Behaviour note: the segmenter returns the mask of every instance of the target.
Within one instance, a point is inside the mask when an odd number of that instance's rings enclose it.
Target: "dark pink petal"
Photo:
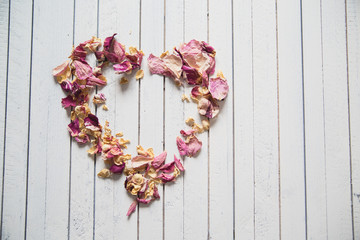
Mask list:
[[[75,68],[75,73],[78,79],[83,80],[87,79],[87,78],[92,76],[92,70],[91,66],[89,66],[87,62],[78,60],[74,60],[76,61],[73,61],[73,65]]]
[[[68,123],[68,127],[67,128],[70,133],[72,137],[78,136],[78,135],[80,132],[79,126],[79,122],[77,118],[69,124]]]
[[[202,77],[196,69],[185,65],[183,65],[182,68],[183,72],[185,73],[186,79],[188,83],[188,84],[193,85],[198,85],[202,83]]]
[[[125,163],[124,163],[120,165],[117,165],[115,164],[111,166],[109,170],[114,173],[116,173],[121,174],[123,171],[125,167]]]
[[[97,116],[93,115],[94,114],[89,114],[84,120],[84,124],[86,128],[91,129],[89,130],[97,131],[101,130]]]
[[[109,61],[112,63],[120,63],[124,60],[125,56],[125,50],[123,46],[118,42],[117,42],[115,38],[114,38],[116,34],[114,34],[114,35],[105,39],[104,44],[104,54],[108,61]]]
[[[136,202],[138,201],[134,201],[130,206],[126,215],[126,216],[130,216],[136,209],[138,203]]]
[[[77,106],[76,100],[74,99],[73,98],[71,95],[66,96],[68,97],[62,98],[62,101],[61,102],[63,107],[66,108],[73,106],[73,107],[76,106]]]
[[[74,49],[72,53],[72,57],[74,60],[78,60],[85,61],[87,53],[86,50],[85,51],[81,45],[80,45],[78,46]]]
[[[132,68],[132,66],[130,62],[129,61],[126,61],[122,62],[123,63],[113,65],[113,67],[117,74],[118,73],[124,73],[130,71]]]
[[[199,86],[194,86],[196,87],[192,88],[191,93],[192,97],[194,98],[198,98],[202,95],[199,90]]]
[[[169,163],[166,164],[161,167],[162,168],[157,169],[157,173],[159,171],[162,171],[166,173],[169,173],[174,171],[175,164],[174,160],[173,162]]]
[[[64,80],[60,85],[62,89],[66,92],[71,92],[73,88],[73,84],[72,82],[68,80]]]
[[[183,156],[187,155],[188,149],[188,148],[184,141],[179,137],[177,137],[176,141],[179,152],[181,156]]]
[[[165,151],[161,153],[161,154],[154,158],[153,163],[152,161],[152,166],[156,169],[160,167],[165,161],[167,156],[167,152]]]
[[[203,49],[208,53],[214,54],[216,53],[214,48],[207,43],[203,41],[201,43]]]
[[[180,160],[180,159],[177,158],[175,154],[174,156],[174,161],[177,167],[180,171],[184,171],[184,168]]]
[[[229,90],[229,86],[228,85],[227,80],[219,76],[216,78],[210,78],[209,85],[209,90],[213,98],[219,100],[223,100],[227,95]]]
[[[105,56],[103,51],[96,51],[95,54],[97,60],[100,61],[104,61],[105,60]]]
[[[161,198],[160,197],[157,186],[155,185],[154,187],[154,191],[153,196],[157,199]]]

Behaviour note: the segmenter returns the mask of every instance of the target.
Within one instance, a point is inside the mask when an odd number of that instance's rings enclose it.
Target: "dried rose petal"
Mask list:
[[[136,209],[138,203],[136,202],[138,201],[134,201],[130,206],[126,215],[126,216],[130,216]]]
[[[209,85],[209,90],[213,98],[221,101],[222,100],[227,96],[229,89],[229,87],[227,81],[223,75],[222,72],[219,72],[216,78],[210,78]]]
[[[197,131],[193,129],[191,129],[187,131],[181,130],[180,133],[180,135],[181,133],[184,137],[192,135]]]
[[[200,152],[200,150],[202,146],[202,142],[199,140],[198,140],[196,136],[191,136],[187,144],[188,148],[187,152],[187,156],[191,157],[195,155],[199,150]]]
[[[115,164],[110,167],[110,171],[113,173],[121,174],[123,171],[125,167],[125,163],[124,163],[120,165],[115,165]]]
[[[72,137],[77,136],[78,136],[78,135],[80,132],[79,126],[79,122],[78,119],[73,120],[75,121],[71,121],[71,122],[68,126],[68,130],[70,133]]]
[[[104,54],[108,61],[112,63],[120,63],[124,60],[125,56],[125,50],[123,45],[116,41],[115,37],[116,33],[113,36],[109,37],[106,38],[104,42]]]
[[[132,70],[132,66],[130,62],[128,61],[123,61],[122,63],[113,65],[114,70],[119,74],[120,73],[124,73],[129,71]]]
[[[177,137],[176,141],[179,152],[181,156],[183,156],[187,155],[188,149],[188,148],[184,141],[179,137]]]
[[[184,171],[184,168],[181,162],[180,163],[180,159],[177,158],[175,154],[174,157],[174,161],[177,167],[180,171]]]
[[[88,65],[88,63],[82,60],[75,60],[74,62],[73,60],[73,65],[75,68],[75,74],[77,78],[81,80],[85,80],[89,77],[92,76],[92,70],[91,66]]]
[[[160,167],[165,161],[167,156],[167,152],[165,151],[156,157],[154,159],[152,163],[152,166],[156,169]]]
[[[178,53],[175,50],[171,55],[167,52],[163,53],[160,57],[157,57],[152,54],[149,55],[148,59],[148,63],[149,69],[152,74],[158,74],[170,77],[174,79],[177,84],[181,83],[180,82],[180,78],[182,73],[182,62],[181,58]]]
[[[160,171],[162,171],[166,173],[173,172],[174,170],[175,164],[174,160],[173,162],[168,163],[164,165],[158,169],[157,168],[157,172]]]
[[[209,118],[213,118],[217,116],[219,112],[219,107],[217,103],[212,99],[209,100],[203,97],[200,100],[198,103],[198,110],[201,115],[204,115]]]
[[[77,106],[76,100],[70,95],[66,96],[68,97],[62,98],[61,104],[62,102],[62,105],[64,108],[73,107]]]

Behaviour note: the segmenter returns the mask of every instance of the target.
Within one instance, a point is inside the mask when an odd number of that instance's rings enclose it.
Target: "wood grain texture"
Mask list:
[[[96,176],[95,203],[95,239],[115,239],[121,236],[127,239],[137,239],[137,216],[135,212],[129,219],[126,215],[128,208],[134,199],[127,193],[124,187],[125,175],[120,176],[115,175],[110,179],[101,179]],[[114,70],[110,66],[104,70],[104,74],[108,80],[108,84],[103,88],[99,88],[98,91],[104,93],[107,98],[106,104],[110,110],[104,111],[100,106],[98,109],[98,116],[103,125],[105,120],[109,120],[113,135],[122,131],[125,139],[129,139],[131,142],[128,149],[124,152],[135,155],[138,136],[138,82],[134,78],[135,71],[130,75],[125,74],[121,75],[114,74]],[[101,1],[99,4],[99,36],[103,39],[117,32],[116,40],[128,47],[133,46],[139,48],[139,25],[140,1],[118,2],[120,1]],[[97,157],[96,166],[96,174],[106,166],[101,157]],[[120,79],[124,76],[129,79],[129,83],[125,85],[120,85]],[[123,21],[123,19],[132,19],[132,21]]]
[[[163,137],[164,131],[164,77],[157,75],[151,75],[147,67],[144,72],[144,77],[140,83],[140,132],[139,143],[145,148],[153,147],[155,155],[160,154],[164,149],[164,141]],[[151,53],[158,57],[164,50],[164,1],[157,0],[141,1],[141,47],[147,56]],[[159,188],[160,200],[154,201],[148,205],[140,205],[139,212],[139,239],[163,239],[163,194],[162,187]]]
[[[253,1],[253,49],[254,91],[254,146],[255,198],[254,202],[255,206],[255,239],[278,239],[280,235],[279,189],[278,140],[278,110],[277,73],[277,63],[276,26],[276,8],[275,1]]]
[[[211,128],[209,131],[209,187],[210,191],[209,196],[209,239],[229,239],[234,238],[233,233],[233,216],[233,169],[234,165],[233,158],[233,104],[232,91],[229,91],[227,98],[220,104],[220,113],[216,118],[211,120]],[[217,50],[215,72],[222,71],[232,89],[233,76],[232,75],[233,66],[232,59],[232,6],[231,1],[213,1],[209,0],[209,43]]]
[[[175,82],[169,78],[165,78],[165,98],[164,111],[165,115],[164,122],[164,138],[165,149],[168,153],[166,162],[170,162],[174,161],[174,153],[179,159],[180,157],[176,142],[176,137],[180,135],[180,129],[186,129],[184,119],[184,113],[183,111],[185,103],[181,101],[181,96],[184,92],[184,88],[176,86]],[[184,223],[184,216],[183,212],[184,200],[184,177],[182,173],[174,183],[169,183],[165,185],[163,197],[164,199],[164,205],[163,209],[164,213],[164,239],[184,239],[183,231]],[[165,2],[165,49],[170,52],[182,42],[184,34],[183,25],[184,27],[183,11],[184,4],[183,0],[171,0]]]
[[[26,210],[26,194],[27,172],[28,140],[29,105],[30,83],[31,53],[32,15],[32,7],[31,2],[23,3],[17,2],[13,2],[10,7],[9,56],[8,74],[7,81],[7,104],[5,142],[6,146],[4,156],[4,178],[2,211],[2,231],[1,236],[5,239],[23,239],[25,234]]]
[[[350,113],[351,150],[352,164],[352,182],[353,194],[352,198],[353,208],[353,223],[354,239],[360,239],[360,138],[360,110],[358,106],[360,106],[360,68],[359,70],[360,62],[360,6],[359,1],[353,0],[348,0],[346,8],[347,24],[348,60],[349,101],[350,107],[349,109]]]
[[[9,0],[5,0],[0,2],[0,79],[3,79],[0,82],[0,90],[1,88],[0,97],[0,188],[2,192],[3,186],[3,172],[4,150],[4,139],[5,127],[6,105],[6,100],[7,78],[8,54],[8,49],[9,17],[9,6],[10,8]],[[0,199],[0,206],[2,205],[2,196]],[[2,214],[2,208],[0,207],[0,217]]]
[[[254,114],[253,109],[253,58],[252,49],[253,45],[252,40],[252,0],[245,1],[234,1],[233,10],[233,26],[234,36],[233,41],[234,47],[233,51],[234,57],[234,90],[234,161],[234,195],[235,207],[234,211],[235,219],[235,239],[254,239],[254,230],[255,232],[254,220],[254,146],[253,135],[254,131],[253,118]]]
[[[197,136],[201,142],[202,140],[202,146],[201,150],[195,158],[186,158],[184,162],[185,171],[184,174],[184,239],[208,239],[208,154],[208,131]],[[184,42],[188,42],[193,39],[207,41],[208,35],[207,0],[195,1],[184,0]],[[184,115],[186,120],[189,117],[193,117],[197,123],[201,123],[201,118],[198,112],[196,104],[190,100],[190,103],[186,103],[184,107]],[[185,84],[184,86],[186,95],[190,97],[192,86]],[[195,21],[193,21],[194,16],[197,16]]]
[[[303,43],[304,94],[305,151],[306,159],[306,181],[307,203],[307,233],[308,239],[327,239],[327,207],[326,174],[325,148],[324,109],[323,75],[322,48],[321,6],[321,1],[303,0],[302,5]]]
[[[93,237],[94,203],[94,156],[88,154],[87,151],[91,145],[89,144],[78,144],[74,138],[71,142],[71,167],[70,196],[69,237],[71,239],[90,239]],[[74,47],[96,35],[97,35],[97,15],[98,1],[96,0],[89,1],[75,0],[74,37]],[[96,59],[93,54],[89,54],[87,58],[89,64],[92,66],[96,66]],[[95,106],[90,101],[89,105],[93,113],[95,113]],[[90,100],[92,100],[92,96],[91,94]]]
[[[349,137],[348,102],[347,68],[346,49],[346,29],[345,6],[343,2],[330,0],[331,1],[322,1],[322,20],[323,42],[323,67],[324,85],[325,135],[326,172],[327,184],[327,195],[328,239],[349,239],[353,238],[352,228],[351,189],[350,166]]]
[[[70,53],[73,40],[73,1],[68,1],[53,3],[46,1],[35,1],[34,7],[33,42],[31,100],[29,160],[27,223],[27,239],[53,239],[57,238],[66,239],[68,234],[69,190],[70,140],[69,134],[66,128],[70,121],[68,112],[61,107],[61,98],[67,96],[62,91],[57,82],[52,76],[52,69],[64,62]],[[62,22],[54,20],[62,18]],[[52,27],[48,28],[51,21]]]
[[[305,161],[304,157],[304,133],[303,110],[302,54],[301,15],[301,6],[299,1],[292,0],[288,1],[277,1],[277,8],[278,30],[278,54],[279,122],[279,150],[280,163],[281,213],[281,239],[306,239],[306,206],[304,165]]]

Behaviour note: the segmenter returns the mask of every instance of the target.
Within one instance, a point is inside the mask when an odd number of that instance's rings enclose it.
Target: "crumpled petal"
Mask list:
[[[129,71],[132,70],[132,66],[130,62],[128,61],[124,61],[121,63],[113,65],[113,67],[117,74],[118,73],[124,73]]]
[[[70,95],[66,96],[68,97],[62,98],[62,101],[61,102],[63,107],[66,108],[70,107],[74,106],[73,107],[77,106],[77,104],[76,99],[75,99]]]
[[[163,183],[165,183],[169,182],[174,181],[176,177],[175,176],[174,174],[169,174],[161,173],[157,178],[162,180]]]
[[[105,95],[102,93],[97,93],[99,94],[95,94],[93,98],[93,103],[96,104],[100,104],[105,103],[106,99]]]
[[[61,83],[70,77],[71,73],[69,63],[69,59],[62,64],[54,68],[52,72],[53,76],[56,77],[57,81],[60,83]]]
[[[194,156],[197,152],[199,152],[202,146],[202,142],[200,140],[199,141],[195,135],[191,135],[193,136],[189,136],[186,141],[184,141],[179,137],[176,138],[177,145],[180,155],[181,156],[185,156],[185,155],[190,157]]]
[[[97,131],[101,130],[101,125],[100,127],[99,122],[97,116],[93,115],[94,114],[89,114],[84,120],[84,124],[86,128],[91,130],[93,131]]]
[[[130,216],[136,209],[138,203],[136,202],[138,201],[134,201],[130,206],[126,215],[126,216]]]
[[[181,130],[180,132],[184,137],[192,135],[197,131],[195,129],[191,129],[187,131]]]
[[[133,169],[138,169],[144,167],[148,164],[152,162],[154,158],[152,157],[150,157],[139,155],[131,159],[131,165]]]
[[[178,85],[180,83],[180,79],[182,72],[182,60],[178,53],[175,50],[171,55],[167,52],[163,53],[160,57],[157,57],[152,54],[149,55],[148,59],[148,63],[149,69],[152,74],[157,74],[167,76],[173,78]]]
[[[229,88],[227,81],[223,75],[221,71],[217,74],[217,77],[215,78],[210,78],[209,85],[209,91],[214,99],[216,99],[220,101],[224,99],[227,95],[228,94]]]
[[[87,78],[87,85],[92,86],[101,86],[106,85],[107,82],[102,79],[98,78],[100,77],[94,77],[96,76],[92,75],[91,76]]]
[[[126,53],[126,57],[130,62],[132,66],[132,69],[139,68],[140,68],[144,54],[142,51],[137,49],[138,48],[133,47],[129,47],[129,52],[131,53]]]
[[[213,118],[217,116],[219,112],[219,106],[212,98],[209,100],[204,97],[200,99],[200,100],[198,103],[198,110],[201,115],[204,115],[209,118]]]
[[[108,61],[112,63],[120,63],[124,60],[125,56],[125,49],[123,45],[116,41],[115,37],[116,33],[113,36],[109,37],[106,38],[104,42],[104,50],[103,52]]]
[[[72,137],[78,136],[79,132],[80,133],[79,125],[79,121],[77,118],[73,121],[71,121],[71,122],[68,126],[68,130],[70,133]]]
[[[152,166],[156,169],[158,169],[165,161],[167,156],[167,152],[165,151],[161,153],[161,154],[154,158],[154,160],[152,162]]]
[[[202,83],[202,80],[203,78],[196,69],[185,65],[184,66],[183,64],[182,69],[185,74],[186,78],[188,84],[193,85],[197,85]]]
[[[175,166],[175,162],[174,161],[169,163],[168,163],[164,165],[158,169],[156,170],[158,171],[162,171],[166,173],[169,173],[174,171]]]

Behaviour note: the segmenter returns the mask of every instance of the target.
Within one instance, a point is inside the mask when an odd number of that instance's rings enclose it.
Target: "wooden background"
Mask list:
[[[63,0],[59,1],[39,0],[0,0],[0,146],[1,231],[2,239],[188,239],[332,239],[337,240],[360,239],[360,0],[130,0]],[[116,32],[119,41],[127,46],[139,46],[147,56],[152,52],[156,55],[181,43],[193,39],[208,41],[216,50],[217,70],[222,70],[230,83],[230,92],[209,132],[201,135],[203,147],[198,157],[185,160],[185,174],[174,184],[167,185],[160,190],[161,199],[139,209],[129,219],[125,214],[132,200],[123,188],[124,175],[118,179],[99,179],[95,174],[104,167],[100,157],[96,161],[86,153],[86,149],[70,139],[66,127],[69,122],[69,113],[61,108],[60,99],[65,95],[51,75],[52,68],[63,62],[69,56],[72,46],[89,39],[93,35],[103,39]],[[132,78],[126,87],[119,84],[120,77],[107,70],[108,86],[98,90],[107,96],[109,111],[96,110],[102,125],[106,119],[115,132],[122,131],[132,142],[128,151],[134,154],[138,142],[145,147],[153,147],[157,154],[166,149],[170,157],[177,152],[175,138],[185,126],[184,120],[191,115],[199,119],[195,103],[181,103],[181,95],[190,91],[189,87],[179,89],[169,80],[157,75],[150,75],[145,61],[142,65],[146,75],[140,82]]]

